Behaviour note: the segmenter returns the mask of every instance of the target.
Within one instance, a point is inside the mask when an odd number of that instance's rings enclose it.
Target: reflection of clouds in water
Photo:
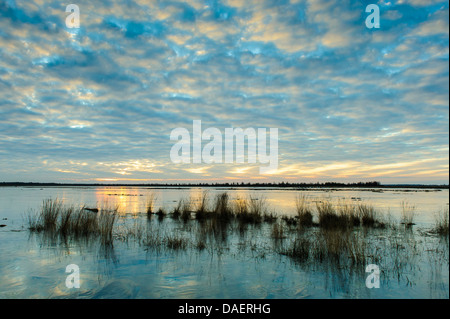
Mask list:
[[[115,279],[106,284],[100,289],[95,289],[88,294],[90,294],[89,298],[98,299],[132,299],[136,297],[138,293],[139,288],[134,281],[130,280],[124,280],[126,279],[119,280]]]
[[[232,234],[228,243],[222,253],[190,250],[176,252],[168,249],[157,251],[147,250],[142,246],[120,241],[115,242],[114,246],[105,246],[73,241],[69,243],[70,255],[65,244],[46,246],[37,240],[32,242],[38,249],[27,255],[23,253],[23,258],[19,263],[22,269],[15,281],[1,281],[3,296],[10,296],[14,293],[19,296],[38,298],[158,298],[300,298],[306,297],[321,298],[347,297],[351,298],[408,296],[409,292],[404,290],[396,281],[384,282],[385,287],[392,288],[387,295],[383,292],[360,291],[355,288],[364,283],[366,274],[356,268],[340,268],[337,264],[327,263],[319,264],[315,263],[297,264],[276,254],[264,253],[264,257],[258,257],[258,252],[253,251],[249,245],[240,252],[232,243],[238,239]],[[81,288],[77,290],[67,289],[64,284],[66,276],[65,267],[72,263],[79,265],[81,278]],[[420,288],[429,277],[425,276],[415,282]],[[260,229],[249,230],[251,242]],[[5,271],[1,261],[3,276],[8,276],[13,272]],[[166,219],[175,228],[182,225]],[[441,294],[438,288],[433,288],[435,296]],[[411,241],[410,233],[404,240]],[[413,274],[413,267],[408,274]],[[168,225],[167,232],[171,229]]]

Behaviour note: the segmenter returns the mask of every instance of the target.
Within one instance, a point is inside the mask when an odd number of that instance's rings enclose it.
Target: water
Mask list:
[[[133,240],[115,240],[113,245],[103,245],[97,240],[62,240],[28,232],[24,217],[31,210],[39,210],[43,200],[49,198],[60,198],[66,203],[91,207],[112,206],[119,205],[121,214],[117,227],[141,224],[146,229],[160,229],[165,236],[175,230],[195,240],[199,230],[193,225],[185,225],[167,218],[161,223],[154,218],[148,222],[145,212],[146,201],[150,194],[156,194],[155,210],[161,207],[170,210],[180,198],[198,198],[205,189],[197,188],[82,187],[0,187],[0,224],[6,224],[0,231],[0,298],[282,298],[286,299],[301,298],[448,298],[449,285],[448,244],[435,236],[424,236],[421,231],[433,226],[436,213],[448,207],[448,190],[436,191],[412,190],[313,190],[304,192],[312,201],[326,198],[334,202],[369,203],[385,214],[390,214],[394,220],[400,220],[403,201],[416,206],[415,227],[406,240],[418,246],[417,252],[412,258],[412,266],[402,271],[400,278],[390,275],[382,276],[380,289],[367,289],[365,283],[366,275],[364,265],[340,270],[326,264],[314,264],[301,265],[284,255],[274,252],[270,232],[271,226],[249,227],[241,237],[236,231],[223,243],[218,243],[216,248],[171,250],[167,249],[157,250],[146,247]],[[231,198],[251,196],[258,199],[265,198],[271,210],[284,215],[294,215],[295,199],[300,191],[289,189],[226,189]],[[65,270],[70,263],[80,266],[81,288],[71,290],[65,286],[67,274]],[[224,188],[207,188],[210,198],[224,191]],[[439,246],[439,253],[429,252]],[[380,232],[378,237],[389,236]]]

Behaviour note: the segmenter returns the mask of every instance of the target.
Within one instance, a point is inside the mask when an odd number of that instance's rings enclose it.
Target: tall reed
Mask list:
[[[413,205],[411,205],[407,202],[403,201],[402,204],[402,211],[401,224],[403,224],[408,228],[414,225],[415,225],[414,220],[416,211],[416,207]]]
[[[148,195],[146,203],[146,211],[149,216],[154,213],[153,211],[155,202],[156,200],[156,196],[153,192]]]
[[[118,207],[111,209],[104,207],[97,213],[85,209],[85,207],[76,207],[68,205],[63,205],[63,201],[56,199],[45,199],[39,213],[32,215],[30,214],[28,218],[30,231],[39,232],[43,232],[58,234],[64,237],[72,236],[77,237],[83,236],[86,237],[95,236],[100,238],[104,242],[108,242],[112,241],[114,225],[117,219]]]
[[[195,211],[195,218],[198,220],[203,220],[208,217],[209,212],[208,209],[208,194],[205,190],[201,195]]]
[[[433,231],[433,232],[438,234],[444,236],[448,237],[449,233],[449,209],[447,208],[438,213],[435,220],[435,225]]]
[[[313,225],[313,215],[312,210],[310,207],[306,196],[302,194],[303,195],[298,195],[296,198],[296,208],[297,216],[300,226],[309,227]]]

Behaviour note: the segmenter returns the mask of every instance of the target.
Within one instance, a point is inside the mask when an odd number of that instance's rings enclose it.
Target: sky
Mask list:
[[[386,184],[410,183],[449,184],[449,1],[418,0],[386,1],[221,0],[157,1],[130,0],[92,1],[71,0],[80,10],[80,28],[69,28],[66,22],[68,2],[39,0],[0,0],[0,181],[80,183],[100,182],[113,183],[270,182],[336,182],[379,181]],[[201,120],[202,129],[216,128],[223,133],[226,128],[278,128],[278,167],[261,175],[261,163],[174,163],[169,155],[176,141],[169,139],[173,129],[184,128],[193,133],[193,120]],[[376,4],[380,10],[380,27],[369,29],[365,22],[368,15],[364,10],[368,4]]]

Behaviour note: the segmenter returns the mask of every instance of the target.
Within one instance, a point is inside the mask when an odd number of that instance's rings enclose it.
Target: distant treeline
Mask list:
[[[270,182],[266,183],[246,183],[242,182],[220,183],[161,183],[139,184],[115,184],[93,183],[44,183],[22,182],[0,182],[0,187],[59,187],[84,187],[88,186],[99,187],[118,187],[122,186],[133,187],[249,187],[253,188],[264,187],[289,188],[425,188],[448,189],[450,185],[433,185],[411,184],[395,184],[383,185],[377,181],[373,181],[369,182],[345,183],[332,182],[302,183],[281,182],[277,183]]]

